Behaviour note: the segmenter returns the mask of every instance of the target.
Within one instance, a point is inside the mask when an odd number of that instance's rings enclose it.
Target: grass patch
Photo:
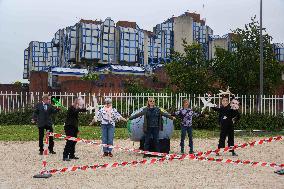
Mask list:
[[[38,141],[38,128],[34,125],[2,125],[0,128],[0,141]],[[101,140],[101,131],[100,127],[88,126],[82,126],[78,129],[80,130],[79,137],[81,138],[88,139]],[[245,132],[236,133],[235,136],[238,137],[245,138],[243,139],[254,137],[266,137],[280,135],[284,135],[284,131],[276,132],[265,132],[259,133],[247,131]],[[220,131],[216,130],[199,130],[193,129],[193,138],[218,138]],[[129,137],[128,132],[126,128],[115,128],[115,139],[128,139]],[[54,128],[54,132],[64,134],[64,129],[62,125],[55,125]],[[175,130],[172,137],[174,139],[180,139],[180,130]]]

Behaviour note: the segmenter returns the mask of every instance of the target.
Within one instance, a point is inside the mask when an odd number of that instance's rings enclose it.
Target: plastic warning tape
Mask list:
[[[89,144],[97,145],[99,146],[112,148],[129,152],[135,152],[135,153],[151,155],[163,157],[163,156],[178,155],[176,154],[170,154],[157,152],[153,152],[145,151],[138,149],[132,149],[118,146],[103,144],[97,141],[93,140],[87,140],[79,138],[67,136],[65,135],[54,133],[50,133],[50,136],[54,136],[54,138],[59,138],[72,141],[81,142]],[[253,147],[257,145],[261,145],[267,143],[269,143],[275,141],[280,141],[284,139],[284,136],[274,136],[276,137],[271,137],[262,139],[255,141],[245,143],[233,146],[234,147],[227,147],[219,149],[204,151],[206,152],[197,152],[192,155],[199,156],[207,156],[211,154],[214,154],[222,152],[227,152],[231,150],[235,150],[240,148]]]
[[[48,154],[48,152],[49,138],[51,133],[47,132],[45,137],[44,148],[42,160],[42,170],[41,172],[46,170],[47,164],[46,158]]]
[[[73,172],[81,170],[85,171],[90,170],[94,170],[111,168],[124,167],[128,167],[140,165],[151,164],[162,163],[171,161],[176,160],[180,160],[180,161],[188,159],[188,160],[207,161],[209,162],[224,163],[236,165],[249,165],[254,167],[257,166],[276,168],[280,168],[284,167],[284,164],[280,164],[265,162],[259,162],[248,160],[240,160],[224,159],[208,157],[203,157],[205,156],[200,157],[190,154],[186,155],[186,154],[182,155],[172,155],[167,157],[157,158],[139,160],[119,162],[110,163],[98,164],[90,165],[78,166],[66,167],[58,169],[53,169],[46,171],[44,171],[40,174],[48,173],[53,174],[69,172]]]

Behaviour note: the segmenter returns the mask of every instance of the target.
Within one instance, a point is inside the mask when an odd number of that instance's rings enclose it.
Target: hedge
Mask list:
[[[241,114],[241,118],[235,126],[235,129],[246,130],[254,130],[252,129],[271,131],[279,131],[284,129],[284,119],[283,115],[271,116],[272,115],[260,114],[255,113],[253,114],[245,114],[247,115]],[[11,112],[6,114],[2,113],[0,115],[0,125],[27,125],[31,124],[31,119],[33,111],[32,109],[27,109],[23,111]],[[218,116],[216,112],[209,112],[207,117],[203,117],[193,118],[193,127],[196,129],[202,129],[215,130],[221,128],[218,124]],[[91,114],[81,113],[79,116],[79,125],[87,125],[92,121],[93,115]],[[62,125],[65,121],[66,117],[66,111],[61,111],[54,116],[54,124],[58,125]],[[175,129],[180,129],[180,120],[178,119],[174,122],[175,126]],[[126,127],[126,125],[123,121],[116,124],[118,128]]]

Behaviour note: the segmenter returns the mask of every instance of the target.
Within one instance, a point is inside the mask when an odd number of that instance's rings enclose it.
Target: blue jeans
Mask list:
[[[101,125],[102,133],[102,143],[104,144],[113,145],[114,134],[115,128],[113,125],[109,124],[103,124]],[[111,152],[112,150],[112,148],[107,147],[103,147],[103,152]]]
[[[182,152],[184,149],[184,142],[186,134],[186,132],[188,133],[189,141],[190,152],[191,151],[193,151],[193,147],[192,132],[192,126],[188,127],[184,126],[181,126],[181,138],[180,145]]]
[[[145,133],[145,138],[144,149],[145,151],[149,151],[151,138],[153,138],[153,142],[155,147],[155,152],[159,152],[159,127],[147,127],[147,131]]]

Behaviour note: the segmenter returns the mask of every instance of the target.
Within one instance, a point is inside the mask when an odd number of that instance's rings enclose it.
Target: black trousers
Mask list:
[[[77,142],[69,140],[66,140],[66,143],[63,154],[63,158],[68,158],[68,155],[70,159],[71,158],[75,157],[75,146]],[[67,127],[69,128],[65,128],[66,137],[67,136],[77,137],[78,131],[78,129],[77,128]]]
[[[234,130],[233,125],[221,125],[220,139],[219,140],[218,148],[224,148],[225,146],[225,140],[228,135],[228,146],[234,146]]]
[[[42,151],[40,152],[44,151],[44,150],[43,146],[44,148],[43,140],[45,135],[44,130],[47,130],[45,131],[50,130],[48,131],[53,132],[53,130],[52,126],[47,126],[47,125],[43,127],[38,127],[39,131],[39,151]],[[49,138],[49,145],[48,147],[49,151],[53,151],[54,143],[53,138],[51,135]]]

